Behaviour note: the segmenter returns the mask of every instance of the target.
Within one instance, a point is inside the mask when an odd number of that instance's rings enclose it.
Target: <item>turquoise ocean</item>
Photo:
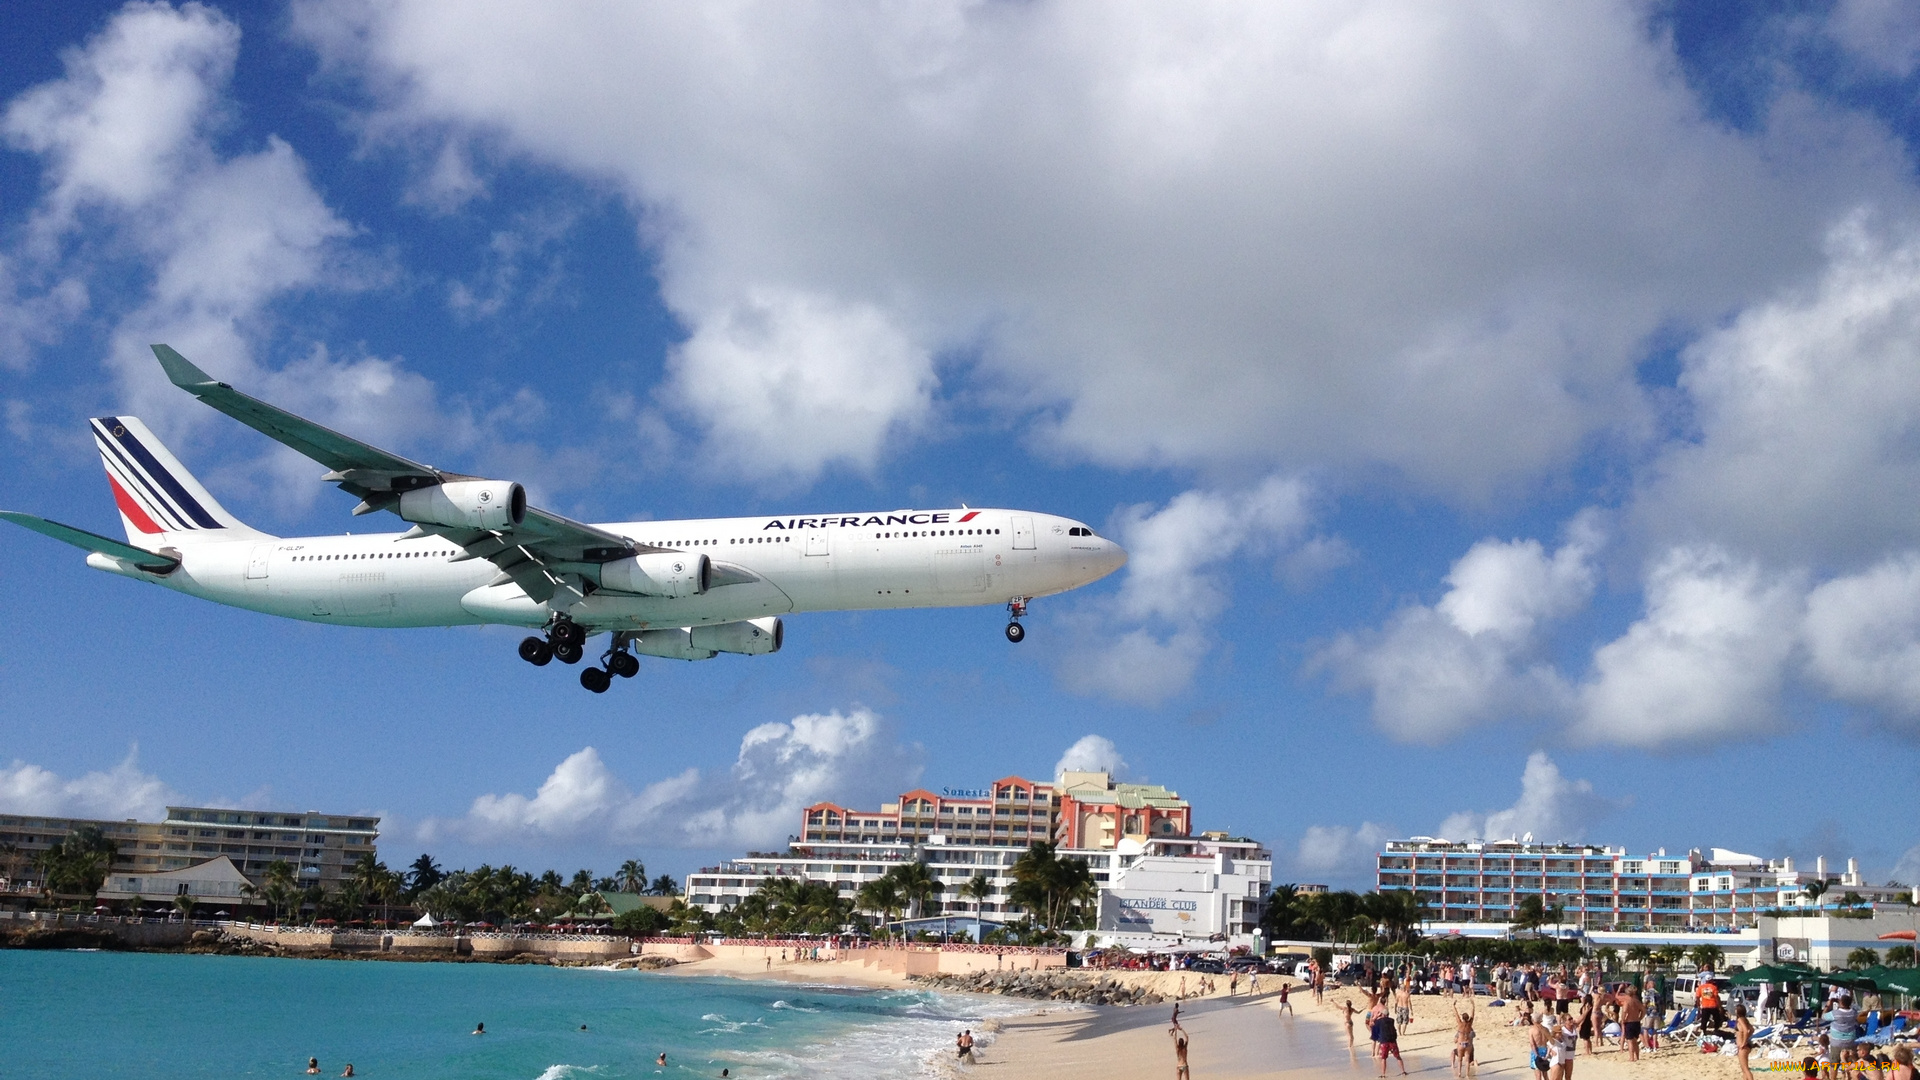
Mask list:
[[[932,1057],[947,1051],[958,1031],[991,1016],[1028,1011],[1019,1003],[907,990],[879,990],[545,966],[304,960],[192,955],[8,950],[0,953],[0,1079],[161,1078],[168,1080],[302,1076],[309,1057],[318,1057],[323,1075],[338,1077],[348,1062],[368,1080],[617,1080],[632,1077],[746,1077],[900,1078],[925,1074]],[[482,1021],[488,1034],[469,1034]]]

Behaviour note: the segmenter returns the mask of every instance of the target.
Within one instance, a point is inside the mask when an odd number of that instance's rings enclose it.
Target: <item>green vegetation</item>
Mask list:
[[[1269,893],[1267,910],[1261,925],[1269,940],[1329,940],[1352,944],[1405,947],[1419,941],[1418,927],[1425,913],[1416,894],[1406,890],[1360,893],[1345,891],[1301,893],[1292,885],[1279,885]]]
[[[1875,949],[1867,947],[1856,947],[1848,953],[1845,960],[1846,967],[1850,969],[1863,969],[1871,967],[1880,962],[1880,956]]]
[[[63,840],[34,856],[33,865],[41,873],[44,893],[93,897],[103,886],[117,852],[117,845],[96,826],[86,826],[69,833]]]
[[[1030,920],[1046,930],[1056,932],[1081,928],[1090,922],[1097,896],[1096,884],[1086,863],[1079,859],[1059,857],[1055,844],[1035,841],[1010,869],[1015,884],[1008,892],[1010,901],[1030,913]]]

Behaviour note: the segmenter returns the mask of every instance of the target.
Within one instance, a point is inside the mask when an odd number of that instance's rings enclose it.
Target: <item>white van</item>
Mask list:
[[[1696,972],[1676,976],[1671,980],[1670,987],[1675,1006],[1679,1008],[1690,1008],[1696,1005],[1696,990],[1700,977]],[[1733,984],[1730,978],[1715,971],[1709,978],[1719,988],[1721,1005],[1731,1014],[1731,1005],[1734,994]]]

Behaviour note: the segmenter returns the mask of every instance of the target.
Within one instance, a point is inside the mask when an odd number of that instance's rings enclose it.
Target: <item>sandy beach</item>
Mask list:
[[[1356,1016],[1353,1051],[1347,1049],[1341,1003],[1350,999],[1362,1011],[1365,999],[1357,990],[1333,990],[1316,1007],[1304,985],[1290,980],[1293,1016],[1279,1012],[1280,976],[1262,978],[1262,995],[1227,996],[1222,977],[1214,994],[1182,1002],[1180,1020],[1189,1033],[1191,1076],[1237,1080],[1256,1077],[1351,1078],[1378,1075],[1363,1021]],[[1173,1076],[1174,1052],[1168,1031],[1172,1005],[1128,1007],[1061,1006],[1035,1000],[1031,1014],[988,1023],[989,1042],[980,1049],[976,1066],[948,1066],[950,1074],[1045,1080],[1160,1080]],[[1595,1054],[1578,1057],[1575,1071],[1584,1080],[1668,1080],[1738,1076],[1734,1059],[1675,1044],[1630,1063],[1623,1051],[1599,1043]],[[673,973],[892,987],[912,985],[906,978],[851,962],[781,962],[776,953],[770,966],[764,959],[701,960],[670,969]],[[1451,1075],[1452,1018],[1446,997],[1415,996],[1412,1025],[1401,1033],[1400,1044],[1410,1075]],[[1507,1026],[1515,1013],[1510,1007],[1491,1007],[1484,997],[1478,1000],[1476,1075],[1512,1078],[1529,1077],[1527,1031]],[[1102,972],[1129,983],[1143,983],[1169,996],[1198,990],[1199,978],[1178,973]],[[1764,1051],[1755,1051],[1755,1072],[1764,1068]],[[1399,1076],[1398,1066],[1389,1062],[1390,1075]]]

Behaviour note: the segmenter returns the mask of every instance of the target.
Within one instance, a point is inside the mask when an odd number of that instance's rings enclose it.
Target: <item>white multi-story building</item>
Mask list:
[[[1431,921],[1440,924],[1509,923],[1526,897],[1539,897],[1547,907],[1561,907],[1565,924],[1590,929],[1616,930],[1751,926],[1767,911],[1791,911],[1797,914],[1906,902],[1912,897],[1905,886],[1866,884],[1852,859],[1843,874],[1830,873],[1823,857],[1809,873],[1789,859],[1771,861],[1721,848],[1670,856],[1664,849],[1644,856],[1629,855],[1624,849],[1582,844],[1539,844],[1530,840],[1462,841],[1415,837],[1387,842],[1377,856],[1377,888],[1415,890]],[[1817,881],[1825,889],[1816,899],[1807,888]]]
[[[1117,783],[1105,773],[1073,773],[1057,786],[1008,777],[979,789],[914,790],[878,811],[860,811],[825,802],[804,809],[801,830],[785,853],[754,853],[687,876],[686,903],[716,913],[740,902],[772,878],[784,877],[823,882],[848,899],[894,866],[923,861],[943,892],[916,915],[976,914],[990,922],[1016,921],[1025,912],[1009,900],[1013,866],[1033,841],[1053,840],[1059,856],[1084,861],[1103,894],[1142,859],[1189,867],[1229,860],[1232,897],[1217,904],[1220,926],[1257,925],[1261,903],[1271,882],[1271,855],[1257,842],[1216,833],[1188,834],[1189,806],[1174,793],[1160,786]],[[962,887],[983,874],[992,890],[979,902],[960,893]],[[1251,898],[1241,893],[1253,879],[1259,883]]]
[[[1101,892],[1097,928],[1102,934],[1134,934],[1201,939],[1230,938],[1253,934],[1258,926],[1266,895],[1271,885],[1271,858],[1262,850],[1247,851],[1225,844],[1191,852],[1142,854],[1126,862]]]

